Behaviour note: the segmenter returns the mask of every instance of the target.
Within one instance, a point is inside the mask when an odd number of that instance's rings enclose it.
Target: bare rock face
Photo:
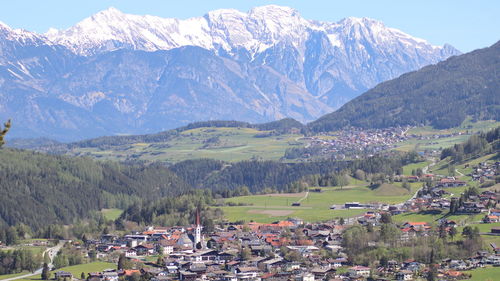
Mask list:
[[[15,123],[10,136],[23,137],[47,136],[63,140],[73,140],[104,135],[154,132],[179,126],[194,121],[221,119],[262,122],[291,117],[303,122],[310,121],[334,110],[373,86],[402,74],[443,60],[460,52],[450,46],[435,46],[369,18],[347,18],[335,23],[306,20],[294,9],[272,5],[252,9],[247,13],[234,10],[219,10],[210,12],[202,17],[183,20],[125,14],[113,8],[98,13],[66,30],[51,30],[45,34],[37,34],[23,30],[15,30],[0,22],[0,119],[12,118]]]

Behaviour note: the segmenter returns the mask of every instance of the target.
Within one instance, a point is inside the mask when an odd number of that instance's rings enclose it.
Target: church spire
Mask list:
[[[196,248],[198,244],[201,243],[201,232],[202,228],[200,220],[200,215],[199,206],[196,211],[196,220],[195,235],[194,239],[195,241],[194,245]]]

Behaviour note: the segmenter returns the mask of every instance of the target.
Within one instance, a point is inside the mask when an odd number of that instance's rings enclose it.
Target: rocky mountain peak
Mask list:
[[[43,35],[12,29],[4,24],[0,25],[0,119],[19,119],[21,127],[34,136],[55,136],[61,139],[74,139],[92,132],[94,136],[106,134],[155,132],[183,125],[193,121],[222,119],[255,122],[266,122],[289,116],[304,123],[332,111],[363,92],[381,82],[460,53],[451,46],[433,46],[423,39],[413,37],[399,30],[385,26],[382,22],[368,18],[346,18],[337,22],[322,22],[304,19],[295,9],[273,5],[253,8],[246,13],[231,8],[212,11],[203,16],[183,20],[146,15],[130,15],[113,8],[102,11],[64,30],[51,29]]]

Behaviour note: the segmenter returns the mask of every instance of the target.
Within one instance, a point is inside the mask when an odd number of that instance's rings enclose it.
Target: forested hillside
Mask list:
[[[460,125],[469,116],[476,120],[500,119],[500,41],[493,46],[450,58],[435,65],[428,66],[414,72],[407,73],[393,80],[382,83],[346,104],[338,110],[319,119],[309,124],[309,128],[316,132],[333,130],[349,126],[368,128],[379,128],[395,126],[416,125],[429,125],[435,128],[448,128]]]
[[[488,154],[495,153],[500,154],[500,127],[497,128],[488,132],[478,135],[474,135],[469,138],[465,143],[460,144],[456,144],[452,147],[444,149],[441,154],[441,159],[445,159],[449,156],[454,163],[459,163],[465,160],[468,160],[472,158],[477,158]]]
[[[331,161],[291,164],[269,161],[244,161],[233,163],[205,159],[184,161],[167,168],[161,165],[125,165],[112,162],[98,162],[88,158],[57,156],[28,151],[9,149],[0,149],[0,225],[0,229],[6,226],[24,224],[35,230],[39,230],[51,224],[71,224],[77,220],[89,217],[93,212],[106,208],[118,208],[125,209],[131,206],[145,206],[162,198],[171,198],[176,195],[211,200],[212,196],[225,197],[266,192],[297,192],[307,188],[301,181],[308,176],[326,176],[341,173],[351,173],[359,168],[369,173],[395,173],[405,164],[416,161],[414,154],[394,155],[389,158],[383,157],[372,157],[365,160],[347,161]],[[154,217],[166,214],[159,219],[165,222],[184,222],[189,216],[181,214],[188,211],[192,212],[194,208],[184,206],[177,211],[167,211],[176,207],[167,201],[162,201],[170,207],[157,211]],[[149,217],[142,220],[149,222],[155,218]],[[133,208],[127,215],[134,216]],[[193,189],[204,189],[199,191]]]
[[[321,161],[302,163],[284,163],[273,161],[242,161],[234,163],[226,163],[221,161],[208,159],[189,160],[178,163],[170,167],[178,176],[196,188],[208,188],[214,193],[227,197],[241,195],[241,187],[246,187],[246,192],[257,193],[268,190],[291,192],[298,192],[302,187],[298,183],[307,176],[314,175],[329,175],[345,171],[355,172],[358,168],[368,173],[377,173],[394,174],[405,164],[419,161],[419,156],[413,153],[395,154],[389,157],[376,156],[353,161]]]
[[[33,152],[0,148],[0,226],[13,225],[23,223],[36,229],[52,223],[71,223],[76,219],[88,217],[90,212],[104,208],[117,207],[123,208],[132,202],[142,198],[151,200],[155,198],[171,195],[177,195],[186,191],[190,186],[166,168],[158,165],[144,166],[126,166],[115,163],[103,163],[83,158],[73,158],[47,155]]]

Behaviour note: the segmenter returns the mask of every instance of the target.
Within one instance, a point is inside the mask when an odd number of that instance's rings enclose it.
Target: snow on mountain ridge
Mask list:
[[[4,37],[9,40],[13,40],[21,42],[29,42],[31,43],[36,42],[45,41],[48,39],[44,37],[46,36],[41,35],[22,29],[16,29],[12,28],[6,24],[4,22],[0,21],[0,36]]]
[[[234,48],[244,48],[253,54],[263,51],[269,47],[283,41],[289,43],[298,49],[306,41],[310,31],[321,31],[326,33],[331,42],[332,46],[342,48],[346,40],[358,40],[367,35],[372,36],[371,41],[377,42],[384,41],[400,41],[404,44],[415,44],[427,48],[431,46],[427,41],[413,37],[399,30],[386,27],[382,22],[368,18],[361,18],[349,17],[336,22],[319,22],[302,18],[298,11],[292,8],[272,5],[253,8],[246,13],[233,9],[222,9],[209,12],[202,17],[196,17],[183,20],[146,15],[132,15],[123,13],[117,9],[112,7],[83,20],[74,26],[64,30],[55,31],[51,30],[44,34],[53,44],[62,44],[77,53],[87,55],[102,51],[108,51],[121,48],[129,48],[148,51],[167,50],[183,46],[198,46],[212,51],[221,48],[230,54]]]

